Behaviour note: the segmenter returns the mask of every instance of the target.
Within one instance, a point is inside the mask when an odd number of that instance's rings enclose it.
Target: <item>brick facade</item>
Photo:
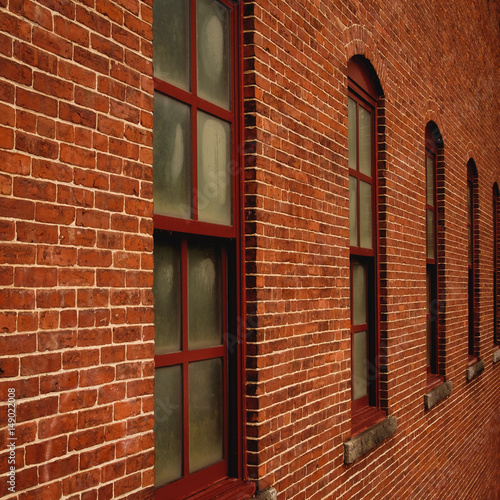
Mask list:
[[[500,183],[498,68],[499,4],[491,0],[436,2],[266,1],[243,1],[244,167],[244,234],[246,313],[246,416],[245,478],[255,482],[258,491],[274,486],[280,499],[366,498],[498,498],[500,481],[500,363],[493,365],[493,183]],[[154,362],[152,148],[153,105],[151,1],[125,0],[0,0],[0,496],[19,499],[154,498]],[[344,464],[344,445],[351,437],[351,386],[349,266],[349,175],[347,153],[347,62],[354,55],[363,55],[372,63],[383,91],[378,122],[381,407],[397,419],[397,431],[349,466]],[[447,398],[426,410],[425,131],[430,120],[438,126],[444,141],[439,170],[438,211],[441,219],[439,251],[440,351],[443,375],[453,388]],[[472,157],[477,167],[477,277],[475,313],[477,346],[484,370],[467,382],[467,163]],[[9,389],[16,389],[15,494],[9,492],[10,442],[7,422]]]

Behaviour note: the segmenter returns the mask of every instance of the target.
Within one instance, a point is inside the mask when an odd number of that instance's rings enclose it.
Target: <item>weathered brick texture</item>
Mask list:
[[[0,2],[0,279],[0,496],[11,494],[7,489],[7,390],[14,387],[17,401],[16,494],[12,498],[147,498],[151,495],[154,444],[152,402],[153,378],[153,354],[151,282],[152,278],[152,65],[151,2],[129,0],[116,2],[30,1],[7,0]]]
[[[246,390],[246,472],[260,491],[273,486],[280,500],[388,498],[497,498],[500,455],[500,364],[493,365],[493,249],[492,186],[500,181],[498,78],[500,5],[491,0],[441,2],[320,0],[243,1],[243,23],[245,267],[246,307]],[[152,498],[154,481],[153,388],[154,379],[152,169],[153,84],[152,75],[152,0],[0,0],[0,496],[18,500]],[[397,418],[397,432],[351,465],[344,465],[344,443],[351,438],[351,388],[349,270],[349,190],[347,148],[347,61],[359,53],[372,63],[383,90],[378,126],[379,147],[380,311],[382,407]],[[439,243],[443,371],[454,387],[451,394],[428,411],[423,407],[426,390],[425,126],[432,119],[445,139],[438,204],[443,221]],[[467,246],[466,165],[472,157],[478,169],[477,341],[485,370],[467,383]],[[7,393],[13,387],[17,399],[16,494],[8,492]]]

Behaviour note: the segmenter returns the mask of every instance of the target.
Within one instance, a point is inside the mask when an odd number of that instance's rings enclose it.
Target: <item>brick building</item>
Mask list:
[[[295,1],[153,0],[0,0],[0,497],[15,499],[277,498],[285,500],[386,498],[495,499],[500,497],[500,342],[497,274],[500,236],[499,3],[495,0],[440,2],[321,0]]]

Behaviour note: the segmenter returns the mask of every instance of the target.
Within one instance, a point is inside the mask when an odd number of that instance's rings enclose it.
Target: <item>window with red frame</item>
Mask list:
[[[468,353],[470,363],[478,360],[478,348],[475,336],[476,329],[475,318],[476,288],[477,281],[476,272],[476,226],[475,228],[477,188],[476,190],[477,172],[474,161],[470,159],[467,165],[467,222],[468,244],[468,340]]]
[[[437,163],[438,151],[442,146],[442,138],[438,127],[431,121],[426,127],[425,142],[426,201],[426,282],[427,296],[426,300],[427,306],[427,363],[428,385],[433,385],[441,381],[439,366],[439,339],[438,335],[439,321],[438,288],[439,284],[438,261],[438,222],[437,199]]]
[[[498,296],[500,292],[498,281],[499,251],[499,233],[498,229],[499,221],[499,205],[500,201],[498,184],[496,182],[493,187],[493,250],[494,254],[493,263],[493,284],[494,306],[494,340],[495,344],[500,344],[499,324],[498,326],[499,318],[499,309]]]
[[[239,39],[238,8],[233,2],[221,0],[153,0],[154,58],[154,129],[153,152],[154,220],[155,376],[155,484],[158,498],[184,498],[230,476],[238,476],[241,465],[238,453],[238,432],[235,415],[239,412],[241,349],[236,339],[237,317],[241,315],[239,291],[239,187],[237,147],[239,143],[238,80],[239,68],[236,57]]]
[[[367,63],[360,56],[349,60],[348,69],[349,82],[348,105],[349,200],[350,244],[351,343],[351,357],[352,431],[356,432],[384,417],[385,413],[379,411],[379,380],[378,365],[379,347],[378,308],[378,273],[377,250],[378,244],[376,159],[377,155],[376,136],[376,122],[378,91]]]

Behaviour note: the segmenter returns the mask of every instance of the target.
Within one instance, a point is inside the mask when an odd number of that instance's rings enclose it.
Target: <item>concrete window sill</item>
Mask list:
[[[485,365],[484,361],[480,360],[468,367],[466,371],[466,376],[467,382],[471,381],[473,379],[477,376],[484,370],[485,366]]]
[[[453,386],[451,381],[447,381],[442,383],[424,395],[424,405],[426,410],[430,410],[434,406],[447,397],[451,394]]]
[[[493,364],[495,364],[500,361],[500,348],[495,351],[494,350],[493,357]]]
[[[358,458],[364,455],[394,434],[397,429],[397,420],[395,416],[390,416],[344,443],[344,460],[345,464],[351,464]]]

